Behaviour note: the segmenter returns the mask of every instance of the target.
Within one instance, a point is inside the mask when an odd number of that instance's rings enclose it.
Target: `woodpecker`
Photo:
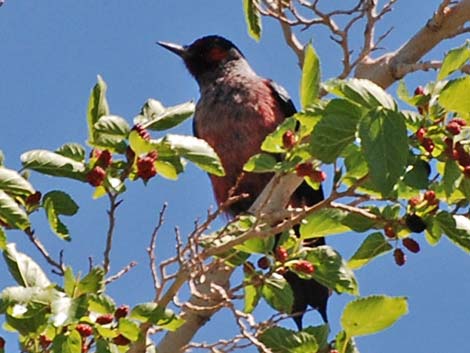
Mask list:
[[[249,196],[231,205],[228,211],[232,216],[246,212],[273,176],[271,173],[251,173],[243,172],[243,166],[250,157],[260,152],[260,146],[267,135],[273,132],[282,121],[296,112],[295,106],[287,93],[282,87],[271,80],[258,76],[251,67],[240,50],[230,41],[220,36],[212,35],[198,39],[191,44],[185,46],[164,42],[157,43],[180,57],[188,70],[197,82],[200,90],[200,97],[197,103],[193,123],[193,131],[195,136],[204,140],[213,148],[220,158],[225,171],[225,177],[209,175],[216,200],[219,204],[227,200],[228,196],[245,194]],[[324,322],[327,322],[327,302],[330,290],[314,280],[303,280],[294,273],[289,271],[283,275],[290,285],[294,293],[293,318],[299,330],[302,330],[302,317],[309,305],[318,310]],[[309,206],[323,200],[323,190],[314,190],[303,182],[292,196],[290,202],[292,207]],[[324,245],[324,238],[318,238],[315,243],[306,246]],[[298,233],[298,226],[293,229]]]

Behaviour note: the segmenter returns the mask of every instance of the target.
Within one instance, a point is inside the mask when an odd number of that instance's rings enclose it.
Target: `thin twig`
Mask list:
[[[105,284],[108,284],[119,279],[124,275],[130,271],[131,269],[137,265],[137,262],[133,261],[126,266],[114,275],[109,277],[105,280]]]
[[[115,215],[116,210],[121,203],[121,201],[117,201],[118,195],[108,192],[109,199],[110,203],[110,209],[107,211],[108,215],[108,229],[107,233],[105,251],[104,249],[103,267],[106,273],[108,273],[110,268],[110,255],[114,233],[115,225],[116,220]]]
[[[38,250],[47,262],[54,268],[53,271],[55,273],[62,276],[65,271],[65,267],[63,263],[63,259],[62,250],[59,257],[59,261],[54,260],[50,255],[43,244],[41,242],[35,235],[35,231],[28,227],[24,232],[28,237],[31,242]]]

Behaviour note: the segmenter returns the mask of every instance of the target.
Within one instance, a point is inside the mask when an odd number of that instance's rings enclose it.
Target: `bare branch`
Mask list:
[[[110,208],[107,213],[108,213],[108,228],[104,253],[103,260],[103,267],[106,273],[108,273],[110,268],[110,255],[114,233],[116,219],[115,214],[117,207],[120,205],[121,201],[117,201],[117,197],[118,195],[108,192],[109,199],[110,203]]]
[[[131,269],[137,265],[137,262],[133,261],[126,266],[114,275],[109,277],[105,280],[105,284],[108,284],[119,279],[124,275],[130,271]]]
[[[164,203],[159,213],[158,221],[152,233],[149,247],[147,248],[147,252],[149,257],[151,274],[155,291],[156,294],[162,286],[158,277],[156,266],[156,257],[155,250],[157,238],[160,229],[163,224],[164,220],[164,215],[167,207],[167,203]]]
[[[59,261],[54,260],[50,255],[45,247],[41,242],[36,236],[34,230],[27,228],[24,232],[28,237],[31,242],[38,250],[46,261],[54,268],[53,272],[59,275],[63,275],[65,271],[65,267],[63,263],[63,251],[60,252]]]

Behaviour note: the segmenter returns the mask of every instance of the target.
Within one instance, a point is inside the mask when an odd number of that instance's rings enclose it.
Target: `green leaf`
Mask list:
[[[359,293],[358,283],[353,272],[342,258],[339,253],[330,247],[325,245],[312,248],[306,248],[303,250],[306,254],[305,259],[314,265],[315,269],[312,277],[327,287],[335,290],[339,293],[347,293],[353,295],[358,295]]]
[[[277,160],[273,155],[265,153],[260,153],[252,156],[245,164],[243,170],[247,172],[260,173],[272,172],[276,170]]]
[[[361,79],[351,78],[353,79],[339,80],[337,79],[326,82],[324,86],[327,91],[338,96],[346,99],[362,107],[370,109],[381,107],[387,108],[391,110],[396,110],[396,104],[392,97],[379,86],[371,81],[365,79]]]
[[[130,131],[130,126],[124,118],[118,116],[112,115],[105,115],[100,117],[94,125],[94,129],[96,134],[102,134],[116,136],[120,137],[125,138],[127,137]]]
[[[2,250],[2,251],[6,249],[7,241],[6,233],[4,231],[2,227],[0,227],[0,250]]]
[[[72,267],[68,266],[67,266],[64,273],[64,285],[63,285],[65,293],[70,297],[75,297],[75,290],[77,283],[77,281],[73,273],[73,271]]]
[[[321,76],[319,59],[312,44],[310,43],[304,48],[304,60],[303,64],[300,91],[301,105],[304,110],[309,106],[315,102],[318,98],[320,87],[320,82]]]
[[[64,215],[71,216],[75,214],[78,210],[78,206],[68,194],[62,191],[51,191],[44,195],[43,202],[43,206],[50,226],[54,233],[64,240],[70,240],[69,232],[66,226],[62,222],[59,218],[59,215]]]
[[[56,336],[52,343],[52,353],[82,353],[82,338],[77,330],[71,330]]]
[[[344,163],[346,167],[347,172],[345,177],[356,178],[361,178],[367,175],[368,171],[367,163],[365,159],[359,146],[353,144],[349,144],[343,151],[341,155],[344,159]]]
[[[465,216],[457,215],[452,216],[450,213],[442,211],[437,214],[433,219],[433,227],[438,227],[450,240],[461,248],[466,252],[470,252],[470,221]]]
[[[102,314],[112,313],[115,311],[116,305],[113,299],[107,295],[103,293],[98,293],[100,294],[91,294],[89,297],[89,309],[94,312],[96,312]]]
[[[403,182],[407,185],[413,188],[420,189],[427,189],[429,185],[429,175],[430,167],[429,163],[421,159],[417,159],[414,163],[407,168],[407,171],[404,177]]]
[[[30,225],[30,222],[28,216],[24,210],[17,204],[13,198],[6,193],[0,189],[0,219],[11,227],[23,230],[27,229]]]
[[[283,145],[283,134],[289,130],[292,131],[296,130],[297,121],[292,117],[286,119],[279,125],[277,127],[275,131],[267,136],[263,142],[261,146],[261,150],[267,152],[276,153],[280,153],[285,152]]]
[[[16,250],[16,245],[13,243],[9,243],[3,253],[9,271],[18,284],[24,287],[48,287],[51,283],[42,269],[32,258]]]
[[[175,166],[171,163],[166,161],[160,160],[156,160],[154,163],[158,173],[159,174],[165,178],[172,180],[177,180],[178,176],[178,171]]]
[[[345,331],[341,331],[336,335],[335,340],[335,347],[337,351],[344,353],[359,353],[354,338],[350,337],[348,337]]]
[[[184,158],[185,158],[192,162],[205,171],[216,176],[221,176],[225,175],[220,159],[210,145],[205,141],[192,136],[174,135],[169,133],[162,141],[167,144],[175,151]]]
[[[192,101],[166,108],[158,101],[150,98],[144,105],[139,116],[134,119],[134,124],[140,124],[145,128],[158,131],[170,129],[178,125],[193,115],[195,110],[195,105]]]
[[[408,141],[407,132],[403,116],[396,112],[388,110],[378,109],[373,111],[362,119],[360,124],[359,135],[361,139],[363,153],[367,162],[369,168],[371,180],[375,188],[385,197],[389,195],[403,173],[407,164],[408,150]]]
[[[172,310],[159,307],[156,303],[150,302],[137,305],[131,310],[130,318],[138,320],[144,322],[149,322],[170,331],[174,331],[180,327],[184,322],[184,320],[176,315]]]
[[[364,241],[348,262],[349,267],[354,270],[360,268],[368,263],[373,259],[383,254],[388,252],[393,249],[393,248],[381,232],[376,232],[369,235]]]
[[[105,272],[103,268],[99,267],[94,267],[84,278],[80,280],[78,284],[77,289],[80,294],[85,293],[93,293],[97,294],[102,292],[104,289],[104,278]]]
[[[118,328],[119,332],[127,338],[132,341],[136,341],[138,339],[140,332],[139,326],[134,322],[126,318],[120,318],[119,320],[119,324]]]
[[[246,241],[243,244],[237,245],[234,247],[237,251],[238,250],[252,254],[253,253],[264,254],[272,250],[274,245],[274,237],[270,237],[266,239],[257,238],[253,238]]]
[[[2,167],[0,167],[0,189],[11,195],[24,195],[26,196],[34,193],[35,191],[31,184],[24,178],[20,174],[13,170]]]
[[[39,304],[33,304],[29,303],[28,306],[22,303],[10,308],[8,308],[5,315],[7,327],[13,328],[15,330],[23,336],[34,334],[38,334],[41,329],[47,324],[47,319],[48,309],[45,305]]]
[[[69,158],[78,162],[83,162],[85,159],[85,150],[83,146],[77,143],[69,143],[63,145],[56,150],[55,153],[59,154],[65,157]]]
[[[458,181],[461,179],[462,173],[459,166],[456,161],[449,158],[445,163],[444,171],[442,180],[442,184],[447,197],[449,198],[455,191],[458,185]]]
[[[21,155],[21,160],[24,168],[28,168],[47,175],[71,178],[83,181],[85,180],[85,165],[72,159],[50,151],[44,150],[32,150]]]
[[[247,313],[252,313],[258,304],[260,297],[260,288],[254,285],[248,284],[244,286],[244,312]]]
[[[317,352],[320,347],[317,342],[314,335],[305,330],[298,332],[284,328],[275,326],[268,329],[261,333],[259,340],[263,343],[274,353],[310,353]]]
[[[334,162],[345,148],[355,140],[355,138],[358,124],[363,112],[355,105],[343,99],[334,99],[330,101],[325,109],[323,117],[316,125],[311,136],[311,149],[314,156],[326,163],[330,163]]]
[[[275,309],[281,312],[290,313],[292,309],[293,301],[294,299],[292,290],[290,286],[286,280],[280,275],[274,272],[271,277],[267,278],[266,279],[261,289],[261,294],[268,304]]]
[[[470,90],[470,76],[466,76],[449,81],[442,90],[439,98],[439,102],[446,110],[459,113],[462,117],[468,117],[470,114],[470,101],[467,97],[467,95]]]
[[[62,295],[51,302],[51,319],[54,326],[58,327],[67,325],[78,320],[87,314],[88,310],[88,300],[85,295],[74,299]]]
[[[107,86],[103,79],[98,75],[96,84],[92,90],[89,100],[87,113],[88,131],[88,143],[93,146],[97,137],[95,129],[95,125],[101,117],[105,115],[109,115],[109,108],[106,97]]]
[[[328,324],[322,324],[324,325],[316,326],[310,326],[306,328],[305,327],[302,331],[314,336],[318,345],[320,349],[328,345],[328,338],[330,333],[330,329]]]
[[[259,41],[261,37],[262,27],[261,16],[256,6],[255,0],[243,0],[243,7],[245,20],[247,25],[248,33],[254,40]]]
[[[341,318],[341,323],[343,328],[349,337],[356,336],[360,336],[374,334],[391,326],[400,318],[408,312],[407,298],[403,297],[373,296],[369,296],[354,300],[346,305]]]
[[[468,40],[465,44],[458,48],[451,49],[445,56],[441,67],[436,80],[443,80],[452,73],[457,70],[461,69],[464,65],[470,58],[470,52],[469,43]]]
[[[341,223],[347,215],[345,211],[329,208],[322,208],[308,216],[301,224],[300,229],[301,239],[307,239],[326,236],[336,234],[343,233],[350,230],[349,228]]]

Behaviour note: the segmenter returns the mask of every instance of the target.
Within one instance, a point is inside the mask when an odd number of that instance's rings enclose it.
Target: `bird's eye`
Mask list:
[[[215,47],[211,49],[208,54],[208,59],[213,62],[218,62],[226,58],[228,54],[227,50],[223,49],[219,47]]]

